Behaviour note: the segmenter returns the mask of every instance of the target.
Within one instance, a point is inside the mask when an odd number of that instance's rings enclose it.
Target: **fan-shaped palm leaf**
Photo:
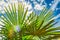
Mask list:
[[[36,37],[38,39],[36,40],[41,40],[39,39],[44,40],[48,40],[50,36],[51,37],[53,35],[53,36],[57,35],[60,35],[60,31],[56,31],[59,30],[60,30],[60,27],[55,27],[53,26],[57,23],[59,23],[54,21],[54,17],[52,17],[53,15],[52,16],[53,12],[52,10],[48,11],[45,7],[43,10],[39,15],[37,15],[33,12],[29,14],[31,15],[27,16],[28,12],[28,7],[25,12],[24,10],[24,6],[21,5],[23,4],[18,3],[18,10],[16,9],[16,5],[14,4],[15,5],[10,4],[12,5],[7,7],[9,8],[5,7],[4,12],[5,10],[5,16],[3,13],[2,16],[0,18],[1,19],[0,22],[1,22],[5,25],[0,24],[0,25],[4,27],[1,27],[1,28],[0,32],[1,30],[0,34],[2,34],[2,38],[6,40],[35,40]],[[52,39],[53,38],[55,37],[52,37]],[[26,17],[27,17],[27,18],[26,19]],[[6,37],[3,37],[4,36]],[[50,39],[51,40],[51,38]]]

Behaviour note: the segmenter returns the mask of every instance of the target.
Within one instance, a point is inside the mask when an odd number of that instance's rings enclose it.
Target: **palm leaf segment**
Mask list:
[[[56,30],[60,30],[60,27],[54,27],[55,24],[59,22],[55,22],[54,19],[52,10],[48,11],[45,7],[43,10],[39,15],[37,15],[33,12],[29,14],[31,15],[27,16],[28,12],[28,10],[27,8],[25,12],[24,10],[24,6],[23,8],[22,4],[18,3],[18,10],[16,9],[16,5],[15,4],[13,5],[10,6],[12,7],[8,6],[8,9],[6,6],[4,10],[6,14],[4,15],[3,13],[2,16],[0,18],[1,19],[0,22],[1,22],[5,25],[0,24],[0,25],[4,27],[1,27],[1,28],[0,32],[1,30],[0,34],[4,35],[2,37],[2,38],[8,40],[35,40],[37,37],[37,40],[42,39],[42,40],[46,40],[50,38],[50,39],[56,37],[58,35],[60,35],[60,32]],[[4,36],[6,37],[3,37]]]

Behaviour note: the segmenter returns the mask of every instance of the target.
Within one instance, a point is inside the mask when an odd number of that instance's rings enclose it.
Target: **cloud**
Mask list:
[[[42,5],[42,6],[38,4],[36,4],[34,8],[34,9],[41,10],[46,6],[44,5]]]

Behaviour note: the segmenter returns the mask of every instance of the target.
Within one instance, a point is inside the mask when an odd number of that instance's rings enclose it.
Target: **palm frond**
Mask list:
[[[54,25],[58,23],[58,22],[59,21],[55,22],[55,19],[52,18],[54,18],[53,13],[53,11],[51,10],[46,9],[48,8],[44,8],[40,14],[38,15],[33,12],[28,15],[30,16],[27,16],[28,12],[28,7],[24,12],[24,5],[23,7],[21,3],[18,3],[18,11],[15,4],[8,5],[8,9],[7,7],[4,8],[5,14],[6,15],[2,14],[2,16],[0,18],[1,19],[0,22],[1,22],[5,25],[0,24],[1,27],[2,25],[0,32],[1,30],[0,34],[4,34],[2,35],[6,37],[2,39],[6,40],[41,40],[39,39],[44,40],[52,40],[48,38],[52,36],[52,35],[57,36],[55,35],[60,35],[60,31],[58,30],[60,30],[60,26],[58,27],[54,27]],[[36,38],[37,38],[38,39],[36,39]]]

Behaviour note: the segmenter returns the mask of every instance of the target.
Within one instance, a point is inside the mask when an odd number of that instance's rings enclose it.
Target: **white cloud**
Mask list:
[[[38,4],[36,4],[34,8],[34,9],[41,10],[46,6],[44,5],[42,5],[42,6]]]
[[[33,1],[34,5],[38,4],[38,3],[34,1],[34,3]]]

